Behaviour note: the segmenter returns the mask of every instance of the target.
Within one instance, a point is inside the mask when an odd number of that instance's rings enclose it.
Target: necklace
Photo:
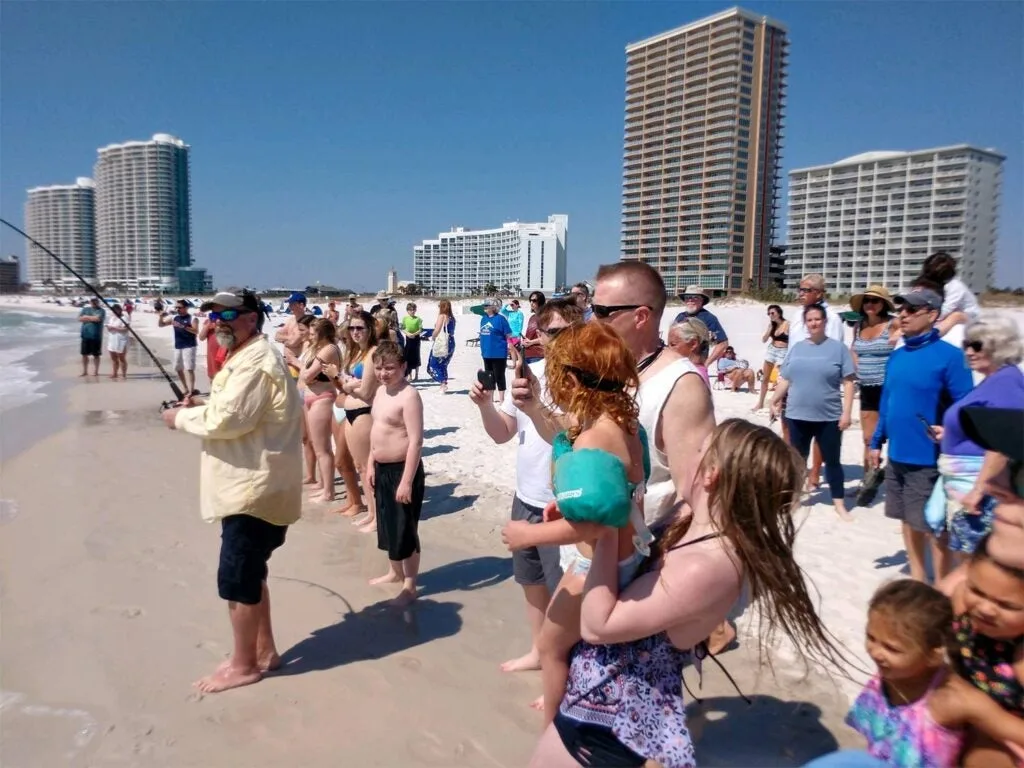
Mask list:
[[[664,342],[659,342],[658,348],[652,353],[648,355],[638,362],[637,367],[637,371],[638,375],[641,374],[654,363],[663,351],[665,347]]]

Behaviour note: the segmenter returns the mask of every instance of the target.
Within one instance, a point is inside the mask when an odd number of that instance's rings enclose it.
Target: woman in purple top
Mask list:
[[[1024,409],[1024,375],[1018,366],[1024,356],[1020,332],[1013,319],[988,313],[969,324],[965,331],[963,346],[966,359],[971,369],[985,378],[970,392],[946,410],[941,428],[935,429],[942,443],[939,464],[947,512],[946,517],[950,550],[965,554],[973,553],[979,541],[992,529],[994,501],[982,493],[986,483],[992,479],[984,466],[984,449],[969,439],[960,426],[960,410],[968,405],[1010,409]]]

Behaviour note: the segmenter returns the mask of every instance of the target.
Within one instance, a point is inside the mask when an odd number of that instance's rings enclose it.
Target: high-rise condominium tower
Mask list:
[[[974,292],[984,292],[993,281],[1003,156],[991,149],[960,145],[908,152],[868,152],[831,164],[790,171],[788,239],[785,284],[795,289],[804,273],[822,273],[830,290],[837,295],[857,293],[872,284],[882,284],[893,290],[909,287],[928,254],[944,250],[958,259],[958,275]]]
[[[190,213],[189,148],[182,140],[167,134],[157,134],[149,141],[133,141],[101,147],[95,168],[98,275],[103,283],[117,283],[144,288],[170,288],[178,283],[178,269],[192,265]]]
[[[779,173],[788,42],[784,25],[742,9],[735,8],[627,46],[624,169],[622,215],[622,260],[643,260],[660,271],[671,294],[693,284],[720,291],[738,291],[767,284],[779,193]]]
[[[54,253],[85,279],[93,281],[97,276],[95,224],[95,185],[90,178],[79,177],[75,184],[36,187],[28,190],[28,197],[25,207],[25,232]],[[27,280],[35,286],[50,284],[56,287],[72,287],[80,284],[68,271],[36,245],[27,242],[28,268]]]
[[[460,227],[439,234],[437,239],[425,240],[413,249],[414,283],[425,290],[442,295],[463,295],[482,292],[489,283],[497,288],[520,292],[537,290],[552,292],[565,286],[566,270],[568,215],[556,214],[548,217],[548,221],[535,223],[508,222],[496,229],[470,230]]]

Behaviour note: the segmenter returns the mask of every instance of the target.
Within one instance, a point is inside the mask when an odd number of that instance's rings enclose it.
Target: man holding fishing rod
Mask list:
[[[205,521],[221,523],[221,549],[217,580],[219,596],[227,601],[234,638],[232,655],[211,674],[193,685],[206,694],[252,684],[280,666],[271,624],[267,563],[273,551],[284,543],[287,527],[300,519],[302,499],[302,400],[281,356],[262,332],[263,316],[256,294],[246,291],[238,294],[222,292],[201,307],[215,324],[216,340],[228,354],[205,402],[188,394],[180,405],[162,412],[166,426],[201,437],[200,511]]]

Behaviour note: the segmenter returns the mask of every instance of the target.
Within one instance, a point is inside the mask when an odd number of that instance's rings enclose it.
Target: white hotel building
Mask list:
[[[29,189],[25,210],[25,232],[58,256],[87,281],[94,282],[97,276],[95,221],[95,185],[91,179],[79,176],[75,184],[44,186]],[[60,287],[78,286],[79,282],[55,260],[36,245],[27,242],[28,280],[36,288],[45,284]]]
[[[492,283],[500,290],[505,289],[520,293],[538,290],[549,293],[564,287],[566,279],[566,264],[568,215],[554,214],[544,223],[509,222],[496,229],[473,230],[457,227],[435,239],[426,240],[413,248],[414,282],[420,289],[439,295],[457,296],[483,292],[485,285]]]
[[[821,272],[832,295],[854,294],[871,284],[883,284],[892,291],[907,287],[919,273],[922,261],[931,253],[944,250],[959,260],[958,276],[975,292],[982,292],[992,283],[996,248],[1003,154],[965,144],[910,152],[868,152],[832,164],[794,170],[789,173],[789,213],[785,279],[786,289],[796,289],[802,275]]]

